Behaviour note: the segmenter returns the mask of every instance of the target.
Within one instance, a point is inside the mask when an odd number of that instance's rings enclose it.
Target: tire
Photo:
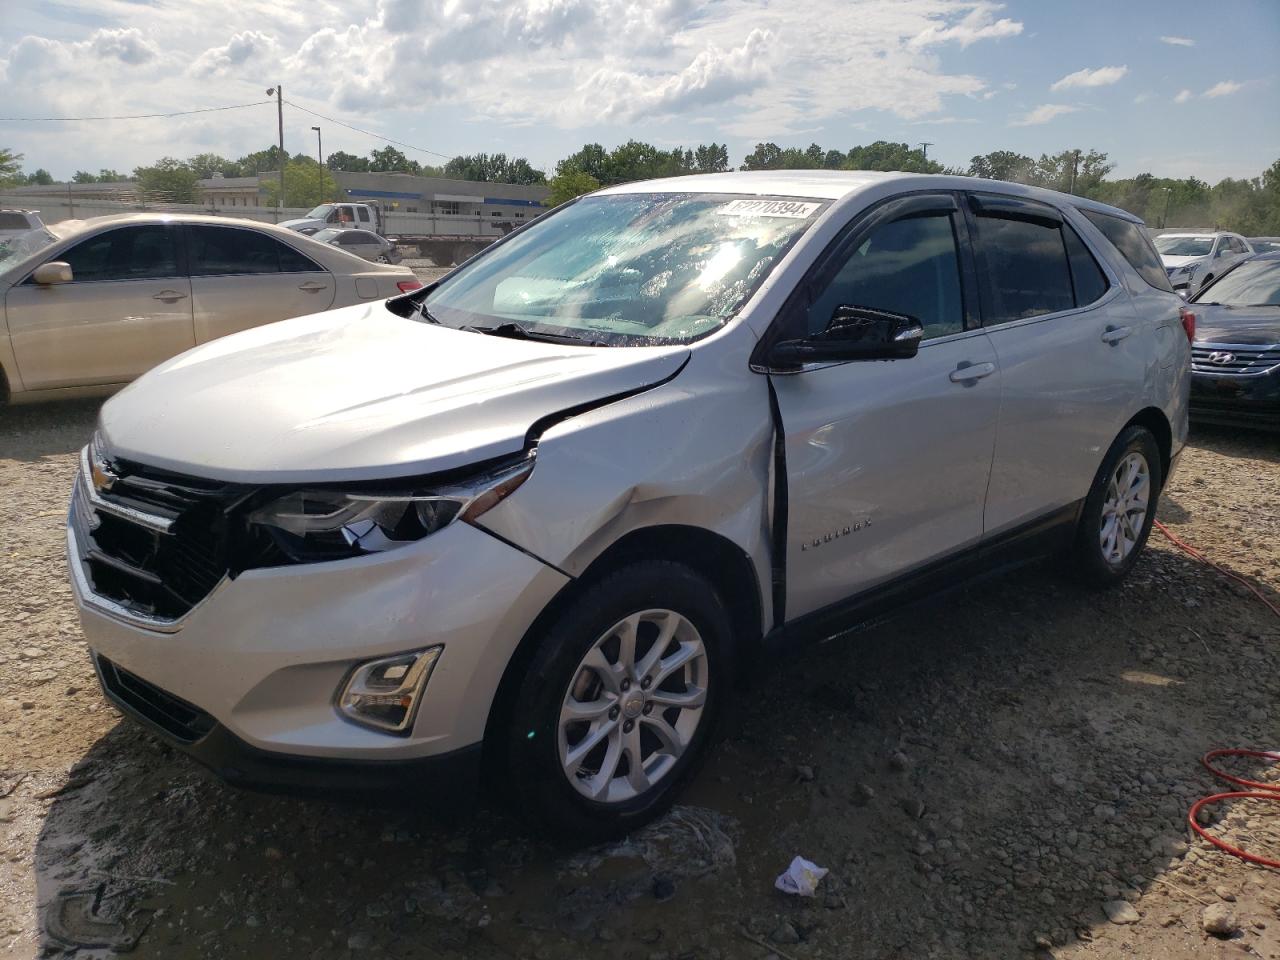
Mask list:
[[[684,565],[668,562],[641,562],[618,569],[588,587],[545,630],[507,716],[505,752],[508,781],[517,809],[561,841],[577,846],[619,837],[664,814],[703,760],[733,678],[730,617],[710,583]],[[634,622],[632,671],[615,672],[624,661],[622,636]],[[697,701],[701,692],[701,706],[666,707],[673,699]],[[663,679],[662,664],[673,665],[678,655],[685,664]],[[652,655],[665,631],[670,637],[661,654]],[[645,681],[640,680],[646,661],[653,664]],[[644,763],[632,765],[636,750]],[[589,714],[592,719],[565,719]]]
[[[390,260],[386,254],[381,254],[377,256],[376,261],[377,263],[386,264],[390,264]]]
[[[1075,572],[1086,584],[1102,587],[1114,586],[1123,580],[1136,562],[1148,539],[1153,522],[1163,481],[1162,465],[1159,448],[1152,433],[1143,426],[1130,426],[1123,431],[1108,450],[1087,497],[1081,515],[1073,551],[1072,564]],[[1145,486],[1145,504],[1139,521],[1135,508],[1139,505],[1141,488]],[[1109,527],[1103,527],[1109,517],[1116,521]],[[1138,465],[1136,474],[1130,470],[1134,463]],[[1118,490],[1124,495],[1119,500],[1115,495]]]

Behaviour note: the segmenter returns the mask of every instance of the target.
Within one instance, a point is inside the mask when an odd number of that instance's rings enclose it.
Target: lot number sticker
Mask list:
[[[716,210],[719,214],[729,216],[748,216],[771,217],[794,219],[805,219],[811,216],[821,203],[784,200],[756,199],[737,199],[726,204]]]

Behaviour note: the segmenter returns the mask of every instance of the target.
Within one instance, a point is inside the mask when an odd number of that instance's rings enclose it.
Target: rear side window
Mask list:
[[[1079,209],[1081,213],[1102,233],[1125,259],[1149,285],[1164,291],[1173,292],[1163,265],[1144,229],[1137,223],[1087,209]]]
[[[67,250],[60,258],[71,266],[73,281],[80,282],[154,279],[176,277],[179,273],[174,231],[165,226],[138,226],[113,229],[88,239]]]
[[[357,210],[360,222],[368,223],[370,219],[368,209],[360,206]]]
[[[1072,309],[1076,304],[1068,258],[1059,226],[1047,222],[980,215],[976,218],[979,248],[986,265],[986,276],[991,296],[990,313],[984,320],[988,326]]]
[[[1103,296],[1109,287],[1107,278],[1082,240],[1071,226],[1064,223],[1062,227],[1062,233],[1068,256],[1077,307],[1091,304]]]
[[[207,226],[194,226],[189,228],[190,246],[190,271],[193,276],[215,276],[277,273],[316,269],[305,257],[266,234],[244,229]]]

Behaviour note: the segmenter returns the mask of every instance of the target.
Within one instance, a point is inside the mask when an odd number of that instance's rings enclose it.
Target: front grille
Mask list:
[[[184,477],[121,461],[107,463],[86,449],[72,504],[71,517],[83,572],[94,594],[151,621],[173,621],[183,616],[208,595],[228,572],[230,563],[228,509],[241,493],[231,485]],[[91,488],[94,471],[110,473],[110,483]]]
[[[1266,346],[1254,346],[1204,343],[1194,345],[1192,351],[1192,372],[1217,375],[1251,376],[1265,374],[1280,365],[1280,345]]]
[[[191,704],[165,691],[99,655],[96,662],[103,685],[109,694],[133,712],[183,743],[192,743],[209,733],[216,723],[213,717]]]

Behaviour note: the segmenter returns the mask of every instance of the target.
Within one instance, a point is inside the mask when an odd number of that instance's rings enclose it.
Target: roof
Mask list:
[[[1086,198],[1066,195],[1059,192],[1011,182],[963,176],[856,170],[765,170],[690,175],[621,184],[597,191],[602,195],[657,192],[690,193],[728,193],[798,197],[826,200],[838,200],[881,184],[896,182],[904,189],[975,190],[1003,193],[1056,203],[1066,201],[1079,208],[1093,210],[1138,223],[1142,222],[1140,218],[1127,211]]]
[[[256,189],[260,188],[260,177],[256,176],[245,177],[218,177],[199,179],[196,185],[202,189],[213,189],[217,188],[230,189],[245,189],[249,188]]]
[[[1207,238],[1222,235],[1238,236],[1234,233],[1229,231],[1219,231],[1207,230],[1205,231],[1167,231],[1161,232],[1158,236],[1161,238]]]
[[[225,226],[246,226],[280,233],[293,239],[302,235],[278,225],[254,219],[213,215],[171,213],[160,211],[117,214],[63,221],[50,225],[62,236],[112,223],[117,224],[192,223]]]

